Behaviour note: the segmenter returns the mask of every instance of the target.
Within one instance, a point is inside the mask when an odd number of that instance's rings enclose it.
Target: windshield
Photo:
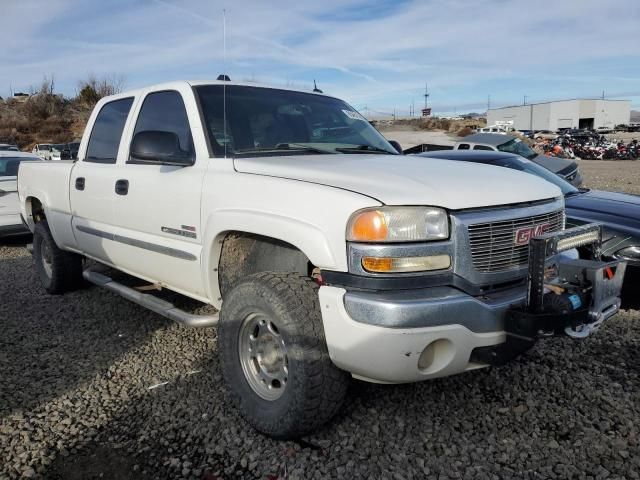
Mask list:
[[[505,143],[497,147],[499,151],[516,154],[526,158],[530,160],[537,155],[531,148],[519,139],[516,138]]]
[[[31,157],[0,157],[0,177],[7,176],[17,176],[19,165],[22,161],[39,161],[41,158]]]
[[[372,153],[397,154],[397,152],[378,131],[373,128],[368,121],[346,103],[334,98],[302,92],[233,85],[226,86],[226,100],[223,100],[223,85],[209,85],[196,87],[210,143],[216,156],[232,155],[237,156],[263,156],[288,154],[319,153]],[[226,129],[223,112],[226,101]]]
[[[536,175],[550,182],[559,187],[564,195],[576,193],[580,192],[577,188],[572,185],[552,172],[537,164],[530,161],[522,160],[516,157],[509,158],[498,158],[490,160],[489,164],[513,169]]]
[[[50,146],[51,150],[56,150],[60,151],[65,149],[66,148],[66,144],[53,144]]]

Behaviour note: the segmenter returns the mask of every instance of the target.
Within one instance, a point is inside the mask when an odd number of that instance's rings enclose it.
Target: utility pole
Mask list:
[[[487,111],[490,110],[491,106],[491,98],[490,93],[487,98]]]
[[[428,99],[429,95],[428,90],[428,85],[426,82],[425,87],[425,92],[424,96],[425,100],[424,108],[427,109],[428,107]]]
[[[602,100],[606,99],[605,98],[605,92],[603,89],[602,94]]]
[[[523,98],[523,105],[526,105],[527,95],[524,95]]]

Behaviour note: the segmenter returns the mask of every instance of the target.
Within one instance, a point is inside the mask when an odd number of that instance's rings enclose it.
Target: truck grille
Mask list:
[[[516,232],[523,228],[541,225],[548,225],[545,232],[555,232],[563,229],[565,218],[563,209],[545,214],[509,220],[478,224],[468,226],[471,254],[475,270],[479,272],[499,272],[520,267],[528,263],[529,247],[528,243],[521,245],[516,244]]]

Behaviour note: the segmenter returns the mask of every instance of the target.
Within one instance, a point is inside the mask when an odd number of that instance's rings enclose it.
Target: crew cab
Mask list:
[[[223,376],[235,405],[257,430],[280,439],[306,434],[333,417],[344,401],[349,377],[384,383],[404,383],[432,379],[505,362],[530,348],[542,334],[565,333],[578,338],[590,334],[617,310],[625,262],[597,260],[600,227],[592,224],[564,230],[564,199],[558,187],[528,174],[492,166],[403,156],[350,105],[329,95],[231,82],[224,79],[212,82],[173,82],[107,97],[97,104],[80,143],[78,160],[21,165],[18,181],[22,215],[34,234],[33,253],[35,268],[47,293],[62,294],[86,280],[189,326],[218,326],[217,343]],[[142,290],[167,289],[219,308],[219,314],[195,315],[116,278],[113,268],[137,278]],[[576,247],[594,248],[594,259],[574,260],[565,254]],[[86,257],[109,268],[99,270]]]

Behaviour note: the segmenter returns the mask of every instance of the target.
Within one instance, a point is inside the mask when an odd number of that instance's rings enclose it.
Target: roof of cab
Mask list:
[[[222,81],[218,80],[194,80],[190,81],[184,80],[180,80],[151,85],[135,89],[125,91],[103,98],[108,99],[120,98],[139,95],[144,92],[177,89],[175,88],[187,86],[192,87],[211,85],[244,86],[251,87],[291,91],[323,96],[333,97],[323,93],[314,92],[311,90],[305,90],[275,85],[271,85],[248,82]]]

